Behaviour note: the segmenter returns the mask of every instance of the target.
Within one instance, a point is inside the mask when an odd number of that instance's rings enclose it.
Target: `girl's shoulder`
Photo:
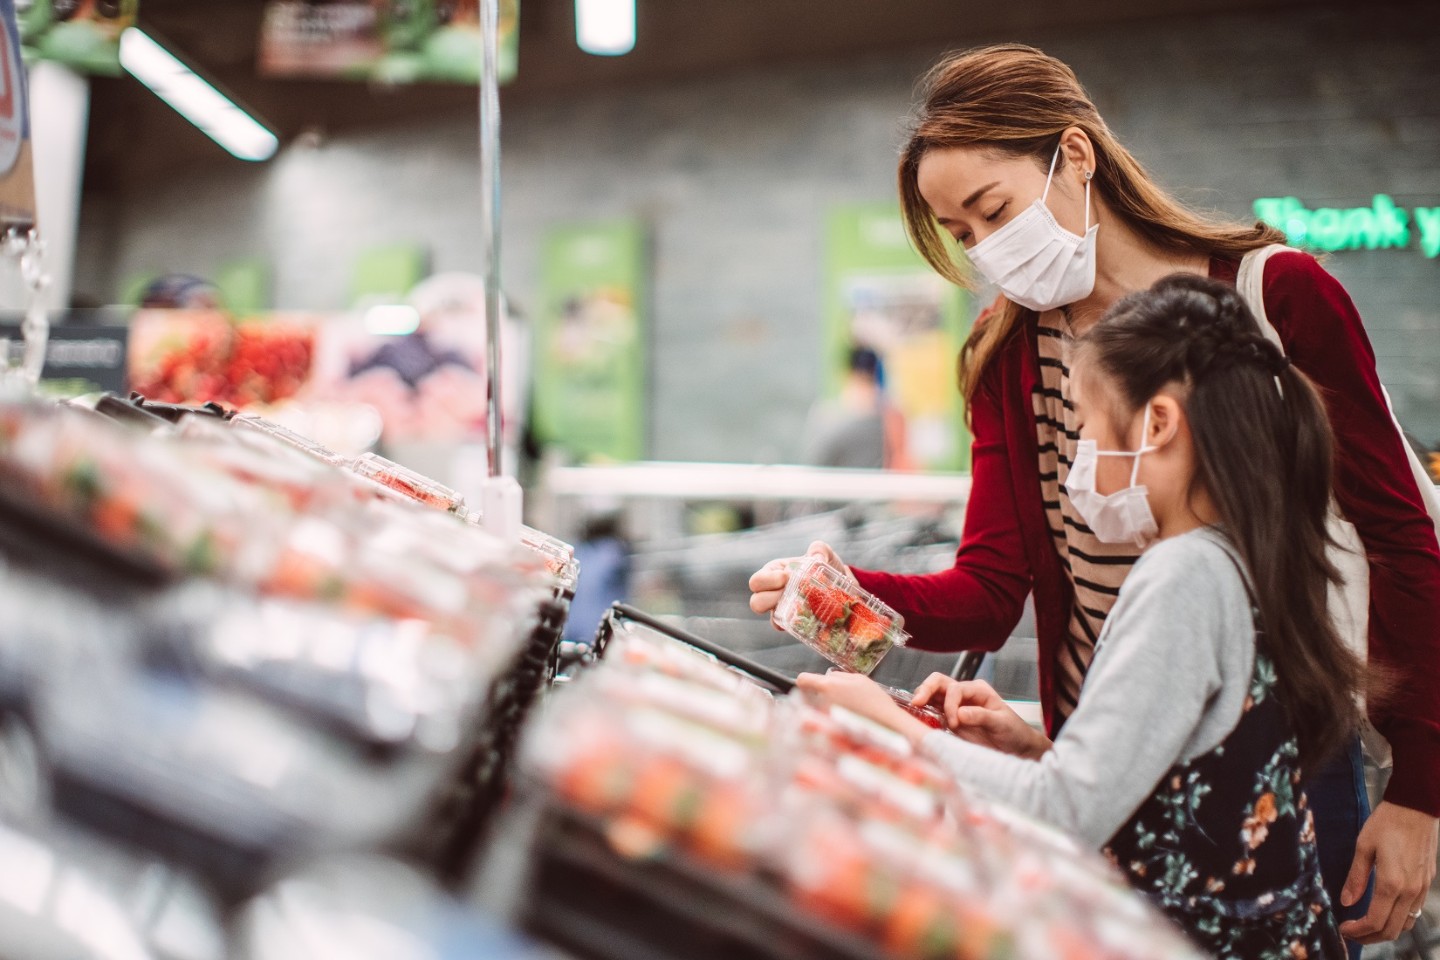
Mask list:
[[[1143,553],[1126,581],[1121,593],[1133,592],[1132,587],[1166,591],[1182,588],[1191,597],[1200,594],[1218,594],[1230,597],[1246,595],[1244,568],[1224,534],[1214,528],[1206,527],[1175,536],[1154,544]]]

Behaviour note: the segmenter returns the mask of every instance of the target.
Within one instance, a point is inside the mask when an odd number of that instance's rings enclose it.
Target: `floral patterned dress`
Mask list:
[[[1297,741],[1276,694],[1276,668],[1266,653],[1258,612],[1252,608],[1256,625],[1256,654],[1250,693],[1237,726],[1214,750],[1172,768],[1147,800],[1104,849],[1133,885],[1183,928],[1199,946],[1223,960],[1345,960],[1346,955],[1321,877],[1312,816],[1304,790]]]

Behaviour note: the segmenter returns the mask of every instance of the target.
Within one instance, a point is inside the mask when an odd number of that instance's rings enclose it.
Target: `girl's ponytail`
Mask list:
[[[1339,576],[1325,553],[1332,542],[1327,531],[1333,469],[1333,440],[1325,408],[1313,384],[1263,334],[1235,288],[1195,275],[1177,274],[1122,300],[1079,343],[1076,350],[1111,382],[1128,411],[1136,411],[1169,384],[1180,388],[1197,455],[1196,481],[1216,505],[1222,526],[1249,571],[1269,650],[1277,664],[1279,692],[1309,764],[1341,745],[1358,721],[1356,698],[1365,677],[1364,665],[1343,643],[1327,614],[1327,589]]]

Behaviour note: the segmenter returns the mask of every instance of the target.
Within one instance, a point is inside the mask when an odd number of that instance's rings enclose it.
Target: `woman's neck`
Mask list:
[[[1096,236],[1096,280],[1093,292],[1087,297],[1068,306],[1066,315],[1073,332],[1077,336],[1094,325],[1115,302],[1126,295],[1148,288],[1161,278],[1177,272],[1186,272],[1207,275],[1210,257],[1193,253],[1170,251],[1156,247],[1127,226],[1097,197],[1096,212],[1099,229]]]

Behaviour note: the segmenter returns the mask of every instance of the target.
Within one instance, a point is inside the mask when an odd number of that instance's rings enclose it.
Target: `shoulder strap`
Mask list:
[[[1298,252],[1284,244],[1272,244],[1252,250],[1244,255],[1238,268],[1236,284],[1237,291],[1246,302],[1255,317],[1263,335],[1284,350],[1284,346],[1277,331],[1267,318],[1263,295],[1264,266],[1270,257],[1280,252]]]

